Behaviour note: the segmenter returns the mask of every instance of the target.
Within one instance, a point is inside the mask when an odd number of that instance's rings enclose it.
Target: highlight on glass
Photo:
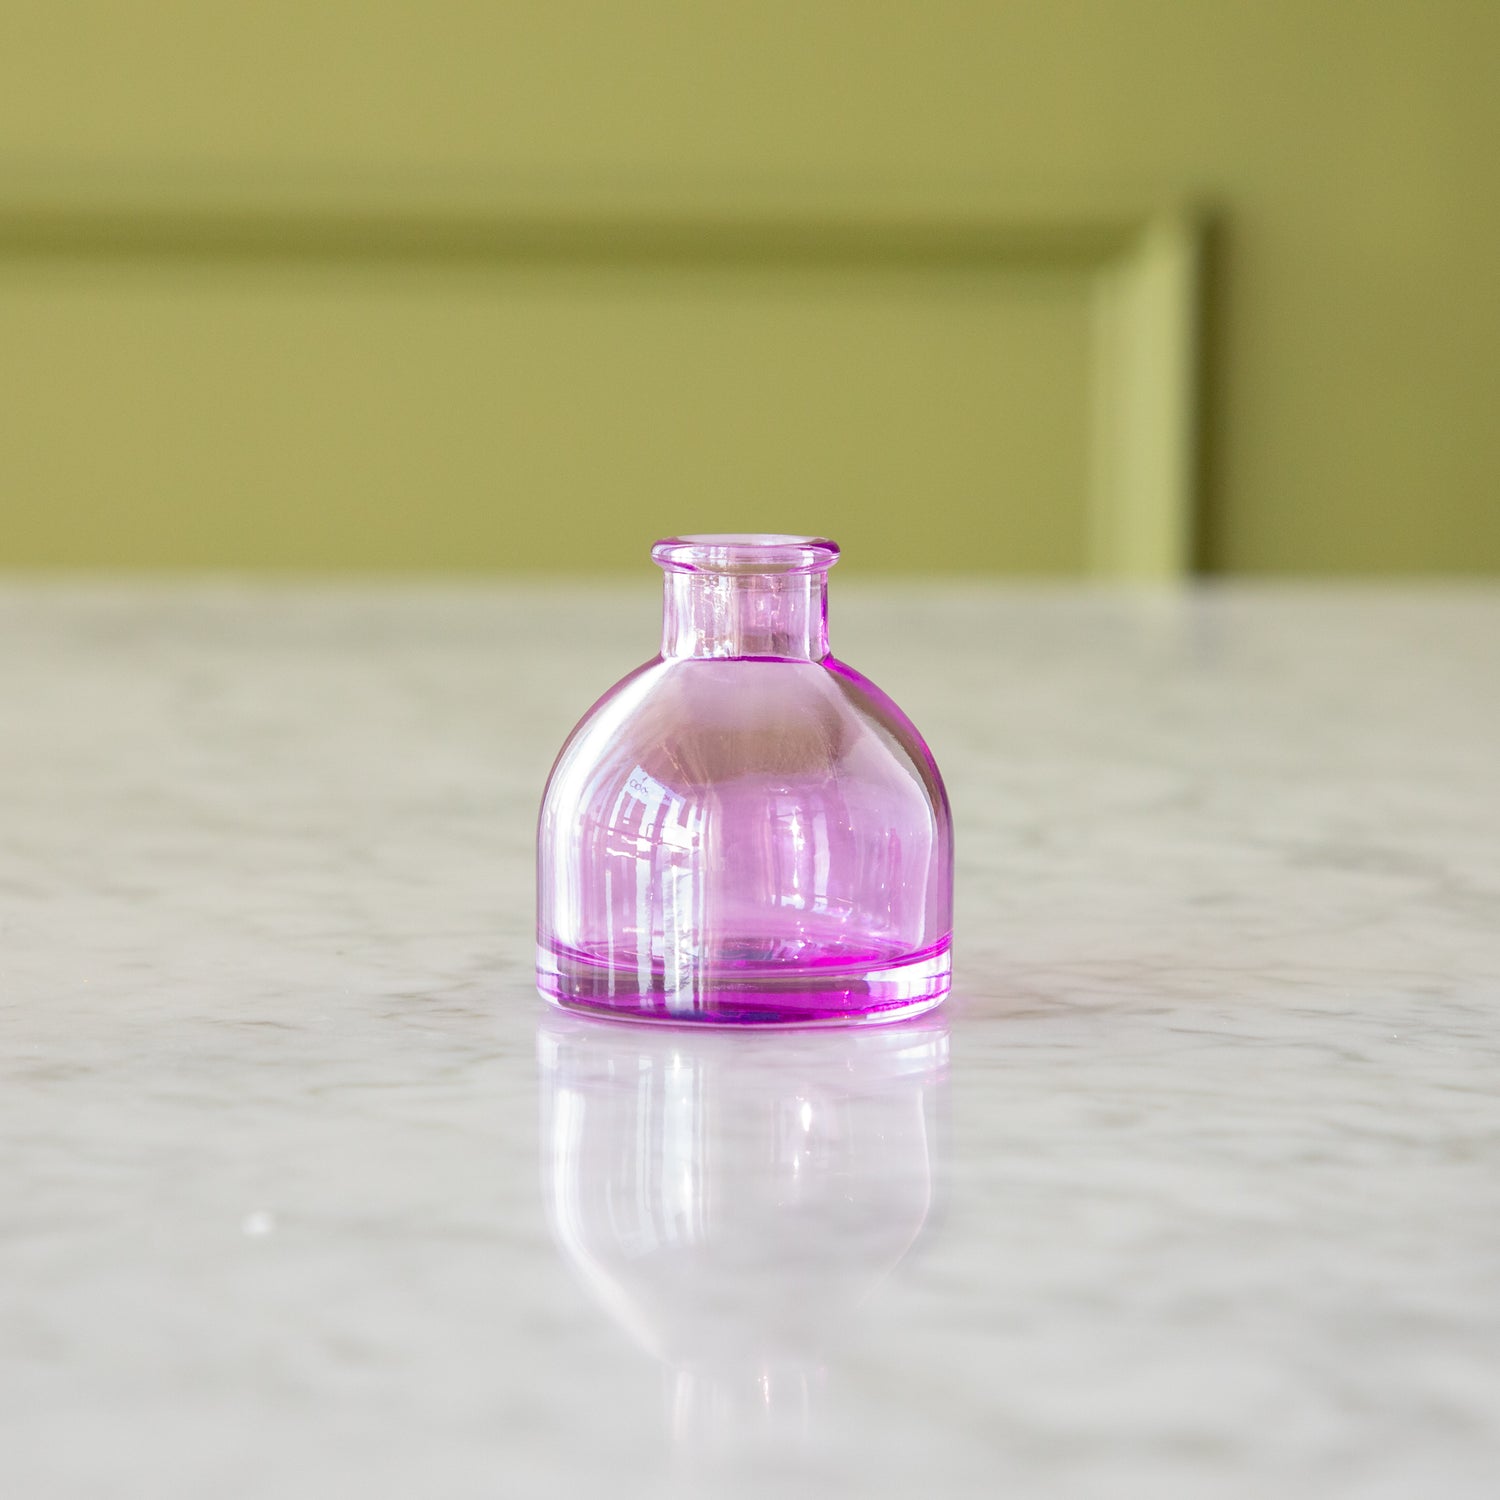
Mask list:
[[[827,581],[840,549],[826,539],[783,535],[687,535],[658,542],[651,554],[665,574],[662,650],[605,694],[567,738],[546,785],[538,830],[538,986],[545,998],[570,1011],[676,1024],[788,1025],[839,1024],[902,1019],[940,1004],[951,984],[952,822],[940,773],[920,734],[889,696],[828,651]]]

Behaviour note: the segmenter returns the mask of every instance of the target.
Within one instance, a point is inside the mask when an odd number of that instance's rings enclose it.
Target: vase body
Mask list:
[[[538,985],[545,998],[570,1010],[669,1023],[804,1025],[899,1019],[939,1004],[949,987],[952,892],[952,822],[940,775],[921,737],[889,697],[827,651],[826,584],[838,548],[822,539],[753,535],[673,538],[652,550],[666,577],[662,652],[611,689],[582,720],[562,748],[544,794],[538,837]]]

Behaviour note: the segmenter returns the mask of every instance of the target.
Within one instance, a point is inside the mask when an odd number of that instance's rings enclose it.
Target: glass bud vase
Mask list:
[[[545,998],[570,1011],[677,1024],[794,1025],[883,1021],[907,1017],[938,1005],[949,989],[952,894],[952,826],[946,793],[928,746],[898,707],[869,680],[828,654],[826,591],[839,548],[824,539],[773,535],[698,535],[660,541],[652,556],[666,574],[661,654],[623,679],[590,710],[562,747],[544,793],[538,836],[538,985]]]

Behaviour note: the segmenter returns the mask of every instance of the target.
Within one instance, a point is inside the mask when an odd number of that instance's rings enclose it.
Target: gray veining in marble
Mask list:
[[[1500,590],[1259,588],[1173,596],[951,586],[867,592],[835,576],[835,647],[895,694],[927,733],[949,778],[959,833],[958,988],[935,1022],[887,1032],[726,1039],[572,1022],[545,1011],[530,985],[531,849],[539,783],[571,720],[654,643],[657,600],[645,569],[637,587],[605,590],[19,583],[0,589],[0,1494],[21,1497],[471,1497],[551,1495],[1493,1496],[1500,1488]]]

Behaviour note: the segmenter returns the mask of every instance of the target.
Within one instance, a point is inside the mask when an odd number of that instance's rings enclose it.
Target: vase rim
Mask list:
[[[699,573],[782,574],[823,572],[834,565],[841,551],[836,543],[823,537],[783,534],[726,533],[722,534],[685,534],[659,540],[652,548],[652,560],[669,572]]]

